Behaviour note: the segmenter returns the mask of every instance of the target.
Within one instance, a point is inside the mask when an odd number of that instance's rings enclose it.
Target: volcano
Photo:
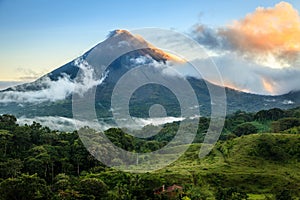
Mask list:
[[[98,44],[78,58],[56,69],[33,82],[24,84],[9,88],[0,92],[0,113],[7,113],[22,117],[53,116],[58,116],[72,118],[72,87],[77,84],[78,74],[81,69],[85,69],[92,70],[93,76],[89,79],[87,83],[93,83],[97,85],[97,91],[95,95],[95,106],[98,118],[111,118],[111,96],[118,80],[125,74],[141,65],[145,65],[155,73],[161,73],[161,69],[168,67],[168,63],[180,64],[186,61],[172,54],[166,52],[152,45],[139,36],[133,35],[129,32],[125,30],[116,30],[111,32],[106,40]],[[255,94],[247,93],[229,88],[225,88],[227,99],[227,112],[232,113],[239,110],[254,112],[264,109],[279,108],[285,109],[300,106],[300,92],[291,92],[287,94],[278,96],[259,95]],[[148,84],[137,89],[133,94],[130,100],[130,114],[135,117],[140,117],[145,118],[149,117],[149,110],[152,105],[157,104],[163,105],[168,116],[180,117],[180,106],[176,96],[168,88],[155,84]],[[184,77],[191,85],[197,97],[199,104],[190,107],[199,106],[201,116],[210,116],[212,102],[207,85],[209,84],[213,87],[222,87],[213,84],[200,78],[190,77]],[[140,78],[134,75],[130,78],[134,81]],[[94,82],[100,78],[102,82]],[[179,80],[180,76],[175,78]]]

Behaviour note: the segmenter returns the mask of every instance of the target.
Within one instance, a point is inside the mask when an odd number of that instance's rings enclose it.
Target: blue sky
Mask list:
[[[90,1],[76,0],[78,1],[64,0],[0,0],[0,64],[1,68],[0,81],[25,80],[33,79],[58,67],[80,55],[96,44],[104,40],[109,31],[116,29],[131,29],[147,27],[156,27],[169,29],[173,29],[186,33],[190,31],[192,26],[197,23],[201,23],[215,27],[223,26],[235,20],[242,18],[248,13],[253,12],[258,6],[269,7],[273,7],[278,1],[239,0],[225,1],[213,0],[215,1],[202,1],[198,0],[180,1],[165,0],[161,1],[156,0],[140,1],[134,0]],[[300,10],[300,5],[299,1],[288,1],[298,10]]]

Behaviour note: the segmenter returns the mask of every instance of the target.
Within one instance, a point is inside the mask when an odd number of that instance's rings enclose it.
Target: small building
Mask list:
[[[165,195],[169,197],[167,198],[173,199],[171,198],[177,197],[181,197],[183,192],[183,187],[175,184],[174,184],[171,186],[165,187],[165,185],[162,185],[161,187],[154,189],[154,194],[157,195]]]

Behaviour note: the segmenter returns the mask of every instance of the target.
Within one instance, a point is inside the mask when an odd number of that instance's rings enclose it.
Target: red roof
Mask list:
[[[180,186],[179,186],[175,184],[166,188],[168,189],[165,191],[170,192],[171,192],[175,190],[181,190],[184,188]]]

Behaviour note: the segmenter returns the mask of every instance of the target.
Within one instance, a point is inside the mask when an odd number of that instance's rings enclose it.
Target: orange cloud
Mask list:
[[[135,43],[137,42],[144,45],[146,47],[147,47],[163,58],[167,60],[168,60],[179,63],[185,63],[186,61],[186,60],[174,54],[167,52],[164,51],[147,42],[142,36],[138,35],[132,35],[129,31],[120,29],[116,30],[115,30],[110,33],[110,36],[119,35],[124,35],[122,36],[126,39],[124,40],[130,40],[131,43]],[[142,45],[137,45],[140,46]]]
[[[275,94],[275,92],[276,92],[274,87],[271,81],[269,81],[265,78],[262,78],[262,83],[265,90],[271,94]]]
[[[286,62],[290,64],[294,61],[300,51],[300,17],[298,11],[294,9],[292,5],[286,2],[280,2],[272,8],[266,8],[258,7],[253,13],[249,14],[244,18],[238,21],[235,21],[226,28],[221,30],[220,33],[227,38],[232,45],[239,50],[245,53],[249,53],[256,56],[259,59],[266,57],[274,56],[278,62]]]

